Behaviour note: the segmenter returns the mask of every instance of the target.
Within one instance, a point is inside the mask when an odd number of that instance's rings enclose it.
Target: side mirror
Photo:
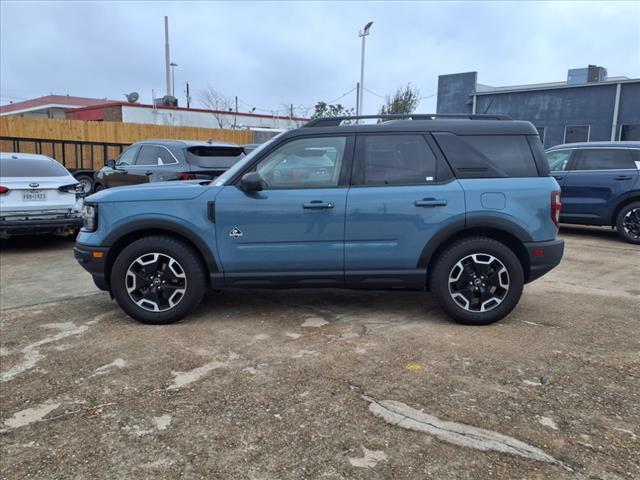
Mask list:
[[[106,165],[106,166],[111,168],[115,168],[116,162],[115,160],[107,160]]]
[[[263,190],[263,182],[262,178],[258,172],[249,172],[244,175],[241,179],[241,186],[244,191],[249,192],[254,192]]]

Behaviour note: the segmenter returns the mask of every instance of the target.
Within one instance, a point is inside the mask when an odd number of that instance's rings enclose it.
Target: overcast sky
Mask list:
[[[566,80],[566,69],[596,64],[606,67],[610,76],[640,77],[640,1],[534,2],[263,2],[114,2],[15,2],[4,0],[0,3],[0,92],[2,104],[52,93],[124,100],[124,92],[139,91],[142,103],[150,103],[153,89],[159,97],[165,92],[163,15],[169,15],[172,60],[179,65],[176,69],[176,96],[184,107],[184,82],[189,81],[195,106],[199,106],[199,93],[209,85],[229,97],[239,96],[241,111],[253,105],[259,112],[283,109],[284,104],[310,108],[319,100],[339,102],[348,107],[355,107],[355,91],[337,99],[354,88],[360,74],[360,40],[357,33],[367,21],[374,21],[366,46],[365,89],[364,113],[375,113],[383,101],[375,95],[383,95],[409,82],[419,89],[423,98],[418,111],[434,112],[438,74],[477,70],[480,83],[497,86]]]

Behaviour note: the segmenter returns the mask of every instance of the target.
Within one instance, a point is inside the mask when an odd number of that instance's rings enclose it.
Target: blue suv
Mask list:
[[[445,312],[459,322],[478,325],[494,322],[509,314],[519,301],[525,283],[533,281],[556,266],[562,258],[564,243],[556,238],[560,208],[560,188],[552,176],[536,130],[530,123],[499,116],[465,115],[383,116],[376,125],[359,123],[368,116],[315,119],[297,130],[285,132],[250,153],[216,180],[160,183],[109,189],[86,198],[83,227],[77,239],[74,256],[92,274],[97,287],[109,291],[126,313],[144,323],[164,324],[180,320],[198,305],[208,288],[285,287],[431,291]]]
[[[547,151],[547,155],[553,175],[561,186],[563,207],[560,219],[562,223],[608,226],[616,227],[619,236],[625,241],[640,245],[640,142],[601,142],[575,143],[555,146]]]

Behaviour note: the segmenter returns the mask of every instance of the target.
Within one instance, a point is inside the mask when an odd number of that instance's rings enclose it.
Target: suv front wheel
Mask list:
[[[500,320],[510,313],[517,304],[521,296],[524,283],[524,276],[521,263],[511,249],[502,243],[487,237],[470,237],[461,240],[446,248],[436,260],[431,274],[430,289],[443,310],[454,319],[461,323],[475,325],[485,325]]]
[[[191,247],[176,239],[164,236],[149,236],[135,241],[123,249],[115,260],[110,278],[111,290],[117,302],[128,315],[141,322],[151,324],[166,324],[178,321],[199,305],[204,295],[206,284],[206,272],[201,260]]]

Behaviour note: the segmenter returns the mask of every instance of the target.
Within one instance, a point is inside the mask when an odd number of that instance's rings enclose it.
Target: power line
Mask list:
[[[326,103],[330,104],[348,95],[357,89],[357,87],[358,86],[354,87],[348,91],[344,93],[340,96]]]
[[[365,87],[362,89],[373,95],[382,99],[385,99],[386,101],[386,97],[378,94],[372,91]]]

